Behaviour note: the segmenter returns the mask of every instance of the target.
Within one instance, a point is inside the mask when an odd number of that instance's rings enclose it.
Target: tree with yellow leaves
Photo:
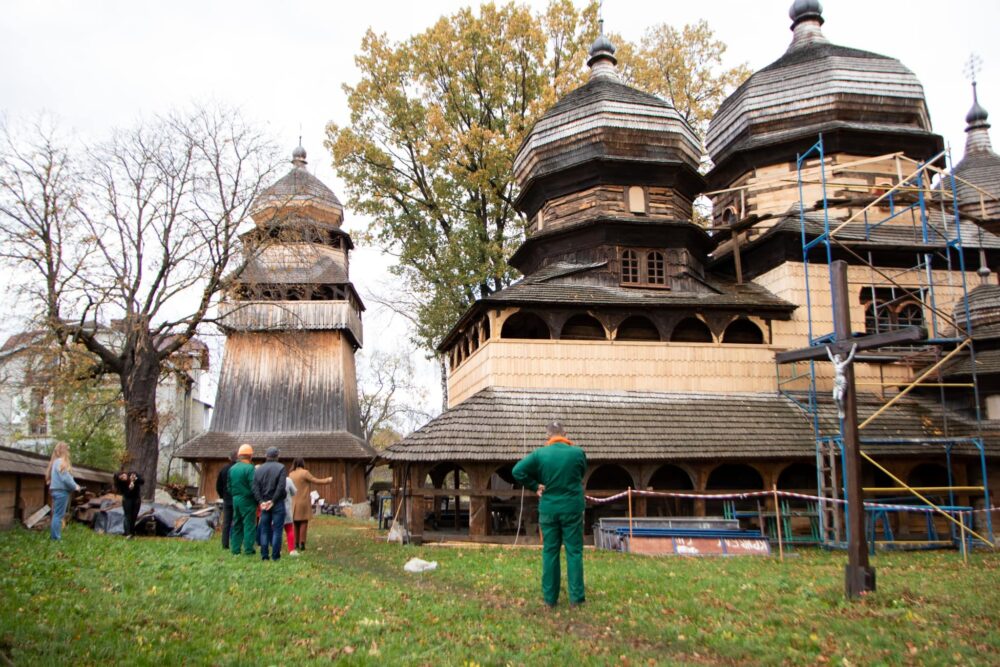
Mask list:
[[[399,279],[397,293],[376,299],[394,306],[415,323],[417,343],[432,351],[470,303],[508,285],[516,274],[505,262],[523,239],[524,222],[512,206],[517,194],[512,175],[513,156],[533,122],[563,94],[583,83],[587,51],[598,32],[596,1],[578,11],[570,0],[552,0],[544,13],[534,14],[522,5],[485,3],[476,11],[467,8],[440,20],[426,31],[397,44],[369,30],[356,59],[362,78],[355,86],[345,86],[351,115],[349,126],[329,125],[326,144],[345,183],[353,209],[374,219],[364,240],[377,243],[399,259],[392,269]],[[668,98],[696,127],[707,120],[711,108],[742,74],[738,69],[716,74],[724,48],[702,22],[678,32],[664,25],[651,29],[638,47],[623,44],[623,54],[635,54],[634,62],[626,70],[634,85]]]

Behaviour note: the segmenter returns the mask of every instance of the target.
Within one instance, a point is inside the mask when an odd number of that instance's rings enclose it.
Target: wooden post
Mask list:
[[[966,535],[964,517],[964,512],[959,511],[960,530],[961,548],[964,564],[968,566],[968,558],[966,540]]]
[[[630,546],[631,550],[631,543],[633,535],[633,525],[632,502],[632,488],[628,487],[627,491],[628,495],[628,510],[629,526]]]
[[[848,563],[845,568],[845,593],[848,598],[855,598],[866,592],[875,590],[876,585],[874,568],[870,567],[864,527],[864,511],[861,478],[860,453],[854,368],[852,362],[844,368],[845,389],[843,402],[844,414],[842,429],[844,444],[844,470],[846,479],[847,497]],[[849,341],[852,335],[850,317],[850,296],[847,277],[848,265],[844,260],[836,260],[831,265],[835,338],[839,341]]]
[[[775,506],[776,527],[779,551],[779,559],[783,562],[783,552],[781,516],[779,498],[777,491],[776,484],[772,484],[772,488]]]

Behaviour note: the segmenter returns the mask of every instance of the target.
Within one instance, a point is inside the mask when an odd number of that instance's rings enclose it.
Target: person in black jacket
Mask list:
[[[116,492],[122,496],[122,506],[124,514],[124,534],[127,540],[134,536],[136,523],[141,506],[141,488],[143,481],[141,474],[131,471],[121,470],[115,475],[114,482]]]
[[[237,453],[234,451],[229,458],[229,462],[219,471],[216,483],[216,489],[218,497],[223,501],[223,508],[221,528],[221,533],[222,548],[228,551],[230,546],[230,534],[233,516],[233,498],[229,488],[228,481],[230,468],[234,465],[237,459]]]
[[[280,555],[285,512],[284,501],[286,494],[286,480],[287,472],[283,464],[278,462],[279,452],[278,447],[269,447],[265,454],[266,462],[257,468],[254,474],[253,487],[254,496],[261,511],[260,518],[260,540],[262,560],[280,560]]]

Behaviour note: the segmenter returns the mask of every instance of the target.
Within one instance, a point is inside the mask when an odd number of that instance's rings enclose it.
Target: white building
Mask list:
[[[56,425],[52,423],[51,371],[54,347],[50,344],[45,331],[27,331],[10,336],[0,348],[0,445],[46,454],[50,450]],[[179,475],[191,482],[197,481],[197,473],[190,463],[174,457],[176,448],[206,430],[210,417],[211,405],[202,399],[201,387],[203,378],[210,368],[208,347],[199,339],[192,339],[169,361],[159,384],[157,395],[160,435],[159,476],[162,481],[170,475]],[[100,327],[99,335],[104,333],[112,346],[117,333],[113,325]],[[114,409],[120,416],[120,407],[84,405],[84,409]],[[117,379],[107,377],[108,387],[113,391],[117,389]]]

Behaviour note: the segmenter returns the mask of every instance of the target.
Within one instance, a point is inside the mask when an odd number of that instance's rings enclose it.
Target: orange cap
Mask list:
[[[243,457],[245,456],[253,458],[252,457],[254,453],[252,445],[248,444],[242,444],[238,450],[237,457]]]

